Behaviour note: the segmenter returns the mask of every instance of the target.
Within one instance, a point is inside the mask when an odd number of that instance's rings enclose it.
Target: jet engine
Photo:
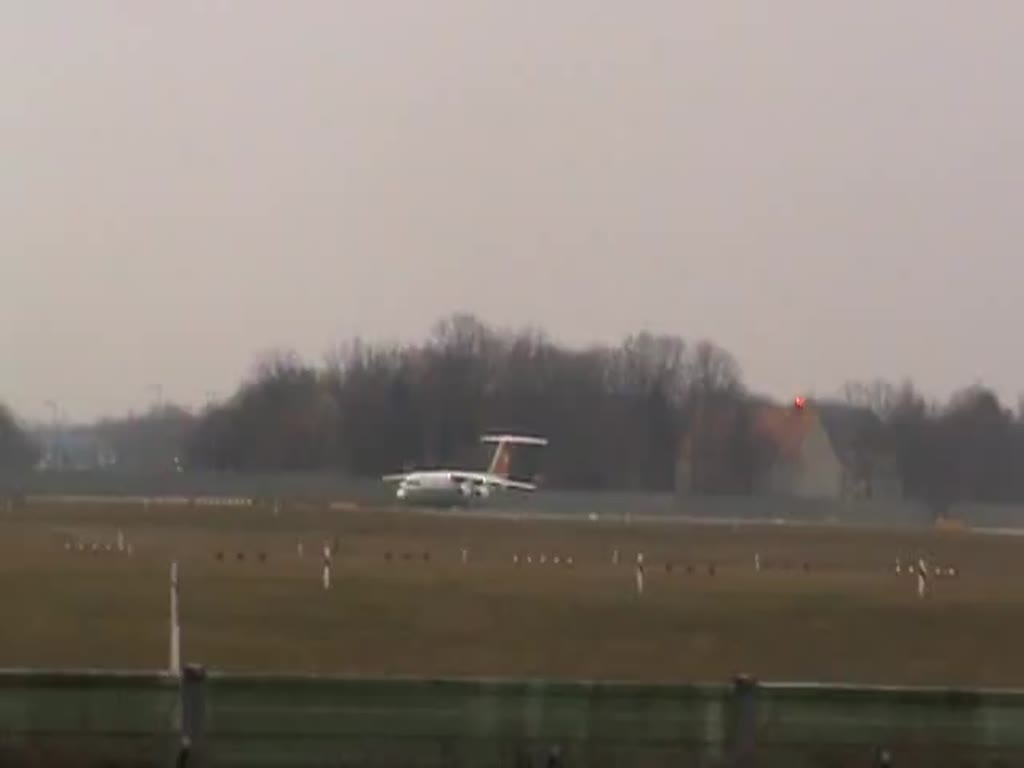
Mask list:
[[[486,484],[480,483],[475,483],[471,481],[466,481],[460,484],[459,489],[462,495],[467,499],[480,498],[488,498],[490,494],[490,489]]]

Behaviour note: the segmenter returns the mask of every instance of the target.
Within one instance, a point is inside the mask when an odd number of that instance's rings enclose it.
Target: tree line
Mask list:
[[[263,358],[230,398],[194,414],[173,407],[129,420],[107,421],[98,427],[119,454],[139,463],[179,457],[186,469],[250,472],[313,470],[371,477],[405,468],[482,462],[478,436],[487,431],[510,431],[547,436],[551,444],[520,469],[554,488],[668,490],[676,485],[682,435],[693,434],[700,471],[693,486],[700,493],[749,493],[762,452],[746,426],[754,410],[764,402],[746,388],[740,366],[728,351],[708,341],[692,343],[674,336],[638,332],[618,344],[576,349],[558,345],[537,329],[506,331],[490,327],[470,315],[444,317],[421,344],[373,344],[354,339],[333,352],[322,365],[313,365],[286,351]],[[967,387],[944,403],[930,402],[910,384],[873,381],[848,383],[840,399],[878,414],[879,429],[874,448],[892,457],[907,497],[924,500],[939,508],[956,500],[1024,501],[1024,413],[1005,407],[994,393],[982,387]],[[0,463],[32,461],[34,452],[8,411],[0,411]],[[728,431],[709,432],[706,415],[724,407],[738,414]]]
[[[0,469],[9,469],[22,470],[32,467],[37,461],[39,457],[39,448],[23,426],[8,407],[0,403]]]
[[[229,401],[204,412],[190,436],[186,453],[190,465],[244,471],[327,469],[370,477],[404,468],[481,460],[478,437],[486,431],[506,431],[542,435],[551,440],[535,468],[551,486],[589,488],[672,488],[679,439],[693,395],[699,390],[739,396],[743,390],[739,366],[728,352],[706,342],[690,348],[679,338],[642,333],[630,336],[619,346],[569,350],[534,329],[511,332],[496,331],[470,316],[456,315],[440,321],[424,344],[412,345],[369,344],[355,339],[334,352],[323,367],[310,366],[287,352],[265,358]]]

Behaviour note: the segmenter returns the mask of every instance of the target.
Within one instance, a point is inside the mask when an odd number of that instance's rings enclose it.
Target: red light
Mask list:
[[[802,410],[805,406],[806,400],[803,396],[799,396],[795,398],[794,403],[795,407]]]

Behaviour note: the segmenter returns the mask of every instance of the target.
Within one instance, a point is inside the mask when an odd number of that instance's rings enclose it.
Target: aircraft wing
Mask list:
[[[390,474],[382,476],[381,480],[384,482],[399,482],[403,480],[408,477],[408,473],[399,473],[397,474]]]
[[[468,482],[499,487],[514,490],[532,491],[536,490],[536,485],[531,483],[520,481],[510,480],[499,475],[487,473],[471,472],[453,472],[451,474],[453,481],[462,483]]]
[[[535,491],[537,487],[535,484],[522,481],[516,481],[503,478],[498,478],[494,481],[495,484],[507,489],[527,491]]]

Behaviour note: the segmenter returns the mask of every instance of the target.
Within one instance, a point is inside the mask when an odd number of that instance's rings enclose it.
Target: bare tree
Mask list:
[[[619,349],[610,351],[608,371],[608,384],[612,391],[633,394],[646,394],[659,389],[665,396],[677,401],[682,399],[687,383],[686,344],[681,338],[644,332],[628,336]]]
[[[39,455],[38,447],[7,406],[0,404],[0,469],[15,470],[24,470],[35,464]]]
[[[883,419],[888,419],[896,408],[900,400],[900,392],[898,388],[889,382],[879,379],[869,381],[855,381],[847,382],[843,387],[843,398],[848,404],[869,409]]]
[[[1003,407],[995,393],[983,387],[974,386],[955,393],[940,420],[941,442],[945,448],[947,477],[954,482],[953,498],[986,501],[1000,501],[1009,500],[1016,485],[1015,477],[1020,468],[1013,465],[1014,432],[1012,411]]]
[[[698,395],[740,395],[744,390],[741,370],[735,358],[725,350],[708,341],[702,341],[697,345],[690,363],[690,371],[689,382],[691,390]]]

